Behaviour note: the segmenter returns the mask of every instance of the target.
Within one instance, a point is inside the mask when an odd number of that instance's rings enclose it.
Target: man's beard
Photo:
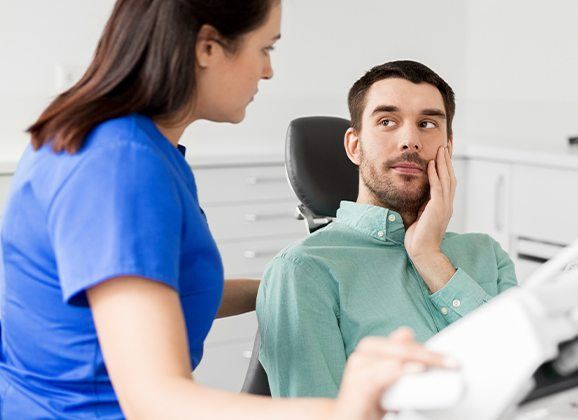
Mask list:
[[[410,175],[398,174],[399,177],[408,183],[407,187],[402,184],[397,186],[393,178],[395,175],[390,172],[392,165],[402,162],[410,162],[418,164],[423,171],[427,174],[427,162],[416,153],[410,153],[404,154],[400,157],[386,161],[380,171],[363,157],[363,150],[361,150],[359,171],[362,182],[372,194],[376,202],[379,206],[384,207],[397,212],[402,215],[407,214],[415,215],[421,207],[429,198],[430,188],[428,179],[416,188],[412,187],[415,180],[415,175]],[[412,188],[407,188],[411,185]]]

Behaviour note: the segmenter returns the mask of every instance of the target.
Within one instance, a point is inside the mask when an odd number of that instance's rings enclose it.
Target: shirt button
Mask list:
[[[455,308],[457,308],[461,305],[461,301],[458,299],[454,299],[452,302],[452,306]]]
[[[447,315],[448,313],[448,308],[444,307],[443,306],[440,310],[443,315]]]
[[[396,216],[392,214],[391,213],[388,217],[388,219],[390,222],[394,222],[396,220]]]
[[[384,236],[384,232],[382,231],[378,231],[377,234],[379,238],[380,236],[380,238]]]

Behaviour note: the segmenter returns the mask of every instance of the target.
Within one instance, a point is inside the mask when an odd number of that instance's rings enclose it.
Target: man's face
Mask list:
[[[451,155],[451,139],[448,139],[446,114],[442,95],[435,86],[424,83],[416,84],[401,78],[390,78],[373,83],[366,96],[366,105],[363,113],[361,131],[357,135],[358,141],[356,159],[359,166],[361,181],[379,205],[401,212],[415,212],[429,199],[429,184],[427,172],[427,161],[435,159],[438,148],[448,146]]]

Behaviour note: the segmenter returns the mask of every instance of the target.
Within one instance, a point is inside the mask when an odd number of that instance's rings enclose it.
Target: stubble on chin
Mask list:
[[[400,214],[416,214],[420,208],[429,198],[429,181],[418,183],[415,176],[411,175],[397,174],[393,174],[389,167],[383,167],[378,170],[365,160],[360,163],[359,171],[361,179],[366,188],[370,191],[374,200],[374,204],[397,212]],[[396,181],[394,177],[398,177],[402,182]]]

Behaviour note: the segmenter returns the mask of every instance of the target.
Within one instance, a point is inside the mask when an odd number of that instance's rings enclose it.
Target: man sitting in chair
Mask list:
[[[259,359],[267,373],[272,396],[336,396],[346,360],[362,337],[373,335],[385,336],[402,325],[414,329],[417,340],[424,341],[516,283],[513,263],[496,241],[484,234],[460,234],[445,232],[451,217],[456,183],[451,161],[453,141],[451,124],[455,109],[454,94],[450,86],[428,67],[413,61],[396,61],[374,67],[353,85],[348,98],[352,124],[345,134],[344,145],[348,156],[359,168],[359,193],[356,202],[343,201],[333,222],[277,255],[267,268],[258,294],[257,311],[262,339]]]

